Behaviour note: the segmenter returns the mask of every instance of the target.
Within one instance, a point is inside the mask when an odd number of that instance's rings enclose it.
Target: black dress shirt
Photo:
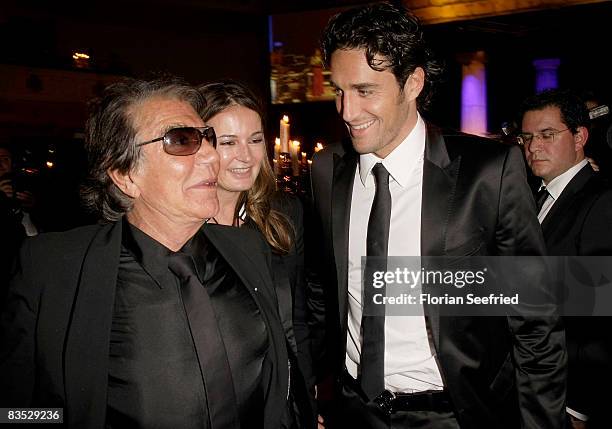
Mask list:
[[[111,331],[109,373],[107,427],[204,428],[209,427],[206,394],[180,291],[180,282],[168,269],[168,257],[171,251],[141,231],[125,222]],[[262,370],[269,345],[265,324],[255,301],[234,271],[207,241],[203,234],[198,233],[184,246],[183,251],[194,256],[198,276],[209,294],[226,350],[233,378],[226,383],[235,390],[241,427],[263,427],[263,388],[267,383],[266,372]]]

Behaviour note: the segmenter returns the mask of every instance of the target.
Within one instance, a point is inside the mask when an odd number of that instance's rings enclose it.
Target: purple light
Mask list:
[[[486,80],[485,66],[483,61],[484,57],[484,53],[478,52],[468,64],[463,65],[462,70],[463,76],[461,98],[461,129],[463,132],[480,135],[487,135],[487,103]]]
[[[560,63],[560,59],[556,58],[552,58],[548,59],[537,59],[532,62],[536,70],[536,80],[535,85],[536,93],[538,93],[548,89],[553,89],[558,88],[558,78],[557,74]]]

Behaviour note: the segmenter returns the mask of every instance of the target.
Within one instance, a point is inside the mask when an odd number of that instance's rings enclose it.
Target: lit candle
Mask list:
[[[320,143],[317,143],[314,149],[315,153],[323,149],[323,147],[322,143],[318,142]]]
[[[275,138],[274,151],[274,159],[273,157],[274,165],[274,172],[277,176],[279,172],[279,167],[281,148],[281,142],[279,137]]]
[[[280,134],[281,152],[285,153],[289,153],[289,117],[285,114],[280,122]]]
[[[307,159],[307,153],[305,152],[301,152],[301,154],[300,163],[305,164]]]
[[[300,152],[300,142],[296,140],[292,142],[291,147],[291,156],[292,168],[293,176],[299,176],[299,162],[298,155]]]
[[[279,174],[280,169],[279,165],[279,161],[277,159],[273,159],[273,170],[275,175],[278,176]]]

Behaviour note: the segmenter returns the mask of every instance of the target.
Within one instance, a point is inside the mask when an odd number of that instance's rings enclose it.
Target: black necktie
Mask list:
[[[211,429],[239,428],[237,405],[232,380],[232,376],[224,344],[219,331],[214,311],[208,294],[196,274],[196,268],[192,257],[186,253],[178,252],[171,255],[168,264],[169,268],[181,281],[181,293],[197,355],[204,384],[210,425]]]
[[[536,200],[536,206],[537,210],[536,214],[539,214],[540,211],[545,202],[550,194],[547,189],[546,186],[542,186],[538,192],[537,191]]]
[[[368,223],[366,244],[367,250],[367,259],[364,274],[363,312],[361,324],[362,332],[362,342],[360,368],[360,383],[365,394],[372,400],[384,390],[384,354],[385,336],[384,331],[385,317],[385,309],[384,304],[375,304],[373,300],[374,294],[381,293],[384,297],[386,287],[375,289],[372,282],[372,276],[375,271],[386,271],[387,267],[386,260],[387,255],[391,212],[391,196],[389,188],[389,173],[382,164],[378,163],[373,167],[372,172],[375,178],[376,189]]]

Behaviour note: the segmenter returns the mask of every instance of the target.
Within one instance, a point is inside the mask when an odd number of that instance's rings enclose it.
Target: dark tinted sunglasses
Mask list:
[[[213,127],[208,126],[206,127],[183,127],[173,128],[169,130],[161,137],[145,142],[137,144],[136,147],[138,147],[159,141],[163,141],[163,148],[166,153],[177,156],[186,156],[194,154],[199,150],[204,139],[214,148],[216,148],[216,135]]]

